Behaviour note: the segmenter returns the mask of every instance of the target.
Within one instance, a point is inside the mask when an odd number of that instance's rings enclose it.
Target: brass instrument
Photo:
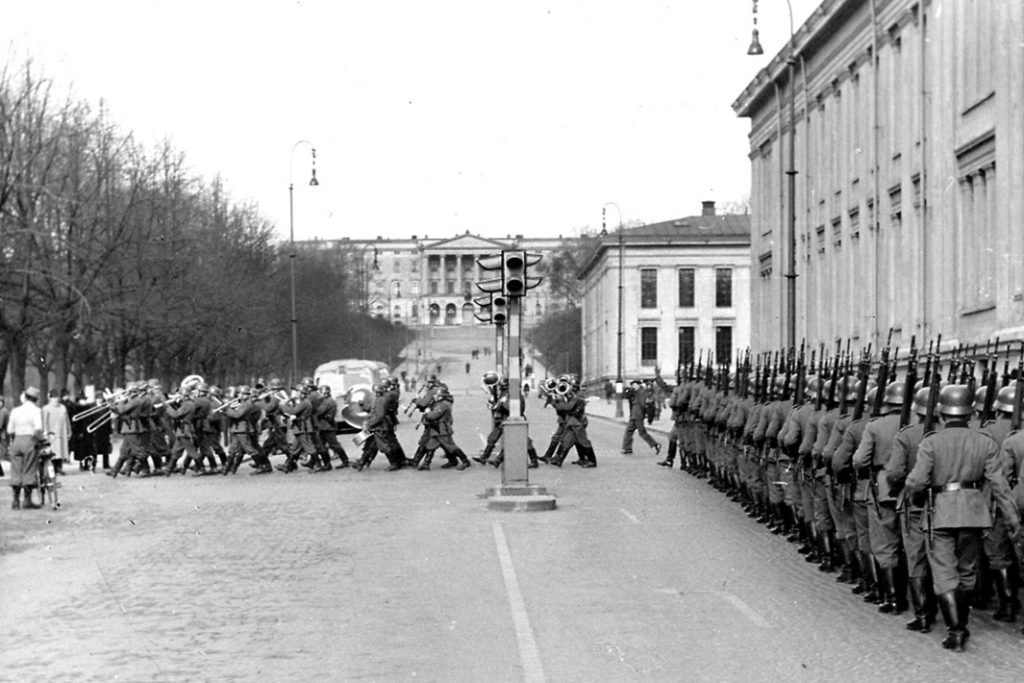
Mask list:
[[[554,377],[550,377],[545,379],[542,385],[542,387],[545,393],[550,394],[554,393],[558,385],[558,381]]]
[[[362,447],[373,435],[363,427],[353,438],[353,443],[358,447]]]
[[[128,397],[128,390],[121,389],[114,392],[104,390],[103,395],[103,399],[94,406],[78,413],[77,412],[71,421],[78,421],[95,415],[105,410],[109,410],[112,404],[122,401]]]
[[[227,401],[222,403],[218,406],[211,410],[211,414],[217,414],[223,411],[235,406],[243,400],[243,396],[237,396]]]
[[[374,397],[372,386],[365,384],[352,386],[346,394],[346,403],[340,412],[342,419],[351,426],[357,429],[362,429],[370,414],[368,406],[373,404]]]
[[[87,433],[92,434],[105,424],[113,420],[114,415],[113,411],[108,410],[108,411],[91,422],[86,428]]]
[[[427,390],[427,384],[421,384],[418,389],[417,395],[407,403],[403,410],[404,414],[410,417],[417,408],[416,404],[417,400],[423,397]]]
[[[564,398],[568,396],[572,393],[572,386],[569,382],[565,381],[561,381],[556,384],[554,389],[554,393],[560,397]]]

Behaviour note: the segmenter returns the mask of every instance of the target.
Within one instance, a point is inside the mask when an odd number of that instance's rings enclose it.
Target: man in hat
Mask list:
[[[11,411],[6,430],[11,440],[10,449],[11,471],[10,480],[13,496],[12,509],[19,509],[23,507],[27,509],[41,507],[32,502],[32,490],[37,483],[38,471],[38,455],[37,446],[42,438],[43,427],[41,410],[37,405],[39,398],[39,390],[34,387],[29,387],[24,390],[22,403]],[[22,490],[24,490],[24,505],[19,499]]]
[[[646,393],[640,380],[635,379],[630,382],[630,389],[627,393],[630,407],[630,413],[622,443],[622,454],[627,455],[632,454],[633,435],[635,431],[650,447],[654,449],[656,454],[660,454],[661,447],[648,433],[644,425],[644,412],[646,401]]]

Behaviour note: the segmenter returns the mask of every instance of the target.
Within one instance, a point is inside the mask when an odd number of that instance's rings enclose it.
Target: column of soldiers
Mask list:
[[[760,355],[752,365],[748,351],[731,374],[730,364],[699,363],[680,369],[669,403],[674,419],[666,456],[659,464],[671,468],[678,454],[681,468],[721,489],[773,532],[799,544],[798,552],[873,605],[883,614],[914,613],[906,629],[927,634],[940,614],[947,630],[942,646],[960,653],[968,639],[970,609],[988,609],[994,592],[996,621],[1015,622],[1020,611],[1019,591],[1024,555],[1020,510],[1024,509],[1022,404],[1024,400],[1024,343],[1016,373],[1010,373],[1008,355],[999,373],[997,341],[981,352],[960,346],[949,355],[948,373],[943,377],[940,338],[923,354],[913,341],[899,378],[899,349],[893,355],[889,341],[876,360],[869,346],[855,359],[848,346],[827,357],[824,345],[805,362],[805,350]],[[922,354],[926,367],[918,372]]]

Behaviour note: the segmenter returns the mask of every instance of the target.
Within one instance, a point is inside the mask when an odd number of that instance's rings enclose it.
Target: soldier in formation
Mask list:
[[[947,376],[943,377],[938,342],[925,356],[925,372],[918,374],[919,351],[913,342],[901,376],[889,342],[876,359],[867,348],[856,359],[848,348],[826,359],[824,347],[806,363],[803,349],[761,356],[752,364],[748,353],[733,373],[729,364],[680,367],[677,386],[668,402],[674,418],[667,457],[657,464],[671,468],[678,454],[682,468],[729,494],[768,528],[799,545],[798,551],[825,572],[831,573],[884,615],[914,611],[906,629],[927,634],[940,613],[946,626],[945,648],[962,652],[969,637],[969,610],[984,607],[991,591],[997,599],[993,620],[1013,623],[1019,614],[1022,539],[1020,507],[1024,502],[1020,473],[1024,455],[1024,433],[1020,430],[1024,388],[1024,347],[1015,378],[1005,363],[1001,387],[994,353],[969,353],[963,345],[951,352]]]

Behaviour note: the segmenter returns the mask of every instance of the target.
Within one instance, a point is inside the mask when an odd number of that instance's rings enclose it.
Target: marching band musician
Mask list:
[[[146,433],[146,428],[143,423],[148,414],[143,412],[146,408],[146,402],[141,394],[140,383],[132,382],[126,385],[125,397],[115,401],[110,406],[111,410],[121,423],[121,433],[123,437],[118,458],[108,475],[115,478],[119,475],[122,469],[127,465],[126,476],[130,476],[136,463],[144,462],[146,455],[144,444]]]
[[[173,430],[170,419],[166,416],[166,402],[167,398],[163,391],[162,384],[159,379],[152,378],[146,381],[149,398],[152,405],[150,420],[149,446],[154,464],[153,473],[161,472],[165,462],[172,452],[173,440]]]
[[[251,474],[256,475],[269,473],[273,471],[269,459],[271,454],[278,450],[286,456],[290,449],[287,438],[287,429],[285,425],[285,418],[282,408],[282,401],[288,399],[284,391],[284,382],[278,378],[271,378],[269,386],[270,391],[263,395],[261,403],[263,414],[263,423],[267,431],[267,435],[262,443],[256,469]]]
[[[335,416],[337,412],[337,402],[331,395],[330,385],[324,384],[319,387],[320,403],[314,408],[315,412],[316,430],[319,440],[319,451],[323,463],[322,467],[327,470],[332,469],[330,458],[331,452],[338,454],[340,461],[339,469],[350,467],[350,462],[346,452],[337,438],[336,431]]]
[[[445,385],[441,384],[434,394],[434,400],[429,410],[424,413],[423,421],[426,431],[426,440],[425,453],[422,463],[418,466],[418,470],[429,470],[434,451],[439,447],[443,450],[449,462],[441,468],[457,467],[461,471],[471,466],[467,456],[457,445],[452,438],[452,406],[453,398]]]
[[[430,374],[418,397],[411,402],[410,407],[421,413],[421,424],[426,426],[423,418],[426,412],[434,402],[435,394],[438,390],[438,381],[436,375]],[[416,451],[409,465],[418,468],[427,451],[427,445],[430,439],[429,430],[425,428],[421,435]]]
[[[570,381],[568,390],[555,397],[553,406],[564,422],[564,431],[555,455],[548,463],[557,467],[561,466],[570,448],[576,447],[578,459],[574,462],[584,468],[591,468],[596,467],[596,456],[586,431],[586,402],[578,393],[578,384]]]
[[[195,463],[196,473],[217,472],[217,461],[215,457],[215,452],[220,453],[219,433],[211,421],[216,418],[212,411],[221,404],[214,388],[201,381],[196,388],[196,396],[194,400],[193,421],[193,431],[196,449],[199,456]],[[204,465],[204,460],[209,466],[208,471]],[[221,456],[222,461],[226,461],[226,456]]]
[[[196,437],[195,432],[195,413],[197,405],[191,388],[185,388],[179,396],[168,399],[165,414],[171,422],[174,434],[174,439],[170,455],[162,472],[168,477],[178,471],[177,462],[184,452],[185,457],[180,468],[182,474],[187,473],[194,463],[199,464],[200,458],[195,446]]]
[[[500,422],[497,422],[497,436],[495,437],[495,443],[503,434],[504,420],[509,416],[510,412],[508,405],[509,383],[507,379],[503,377],[498,385],[502,393],[499,400],[503,400],[505,404],[504,417]],[[539,467],[539,459],[531,437],[527,436],[528,469],[533,469]],[[504,451],[502,447],[494,459],[484,461],[484,463],[490,464],[496,468],[500,466],[504,460]],[[521,396],[520,403],[520,416],[525,419],[525,409],[526,405],[525,398],[525,390],[520,392]]]
[[[318,454],[311,440],[311,435],[313,431],[313,407],[309,397],[314,384],[310,378],[305,378],[293,388],[289,402],[281,407],[285,414],[292,416],[291,429],[293,436],[293,442],[284,465],[279,465],[277,469],[285,473],[289,473],[297,469],[297,460],[304,454],[312,459]],[[321,467],[311,471],[324,471]]]
[[[397,426],[399,423],[398,415],[400,407],[400,383],[398,378],[394,376],[389,376],[384,383],[386,388],[384,396],[386,400],[387,412],[391,421],[392,428],[389,434],[390,444],[397,459],[407,466],[412,465],[412,461],[407,458],[406,454],[397,437]]]
[[[378,383],[373,386],[374,397],[371,406],[363,406],[369,413],[362,428],[372,436],[363,443],[363,453],[355,467],[357,471],[361,471],[371,465],[378,452],[383,452],[390,463],[386,471],[396,471],[407,465],[404,456],[399,458],[393,447],[395,424],[390,414],[387,393],[387,386],[383,383]]]
[[[551,437],[545,454],[539,459],[549,463],[554,455],[563,436],[564,432],[564,415],[560,414],[556,411],[556,428]],[[559,384],[569,381],[569,375],[561,375],[559,379],[549,378],[542,386],[545,396],[545,400],[544,407],[553,405],[556,397],[555,391]]]
[[[263,464],[259,460],[260,450],[256,444],[257,430],[262,411],[252,400],[252,389],[247,385],[242,385],[237,388],[237,401],[224,411],[229,421],[229,429],[230,439],[227,464],[222,474],[236,473],[245,456],[251,456],[258,466]]]
[[[492,428],[488,435],[485,446],[481,454],[472,459],[482,464],[487,464],[491,454],[503,434],[503,424],[510,414],[508,390],[509,390],[509,383],[507,378],[501,378],[496,384],[488,387],[489,395],[487,404],[492,418]]]

